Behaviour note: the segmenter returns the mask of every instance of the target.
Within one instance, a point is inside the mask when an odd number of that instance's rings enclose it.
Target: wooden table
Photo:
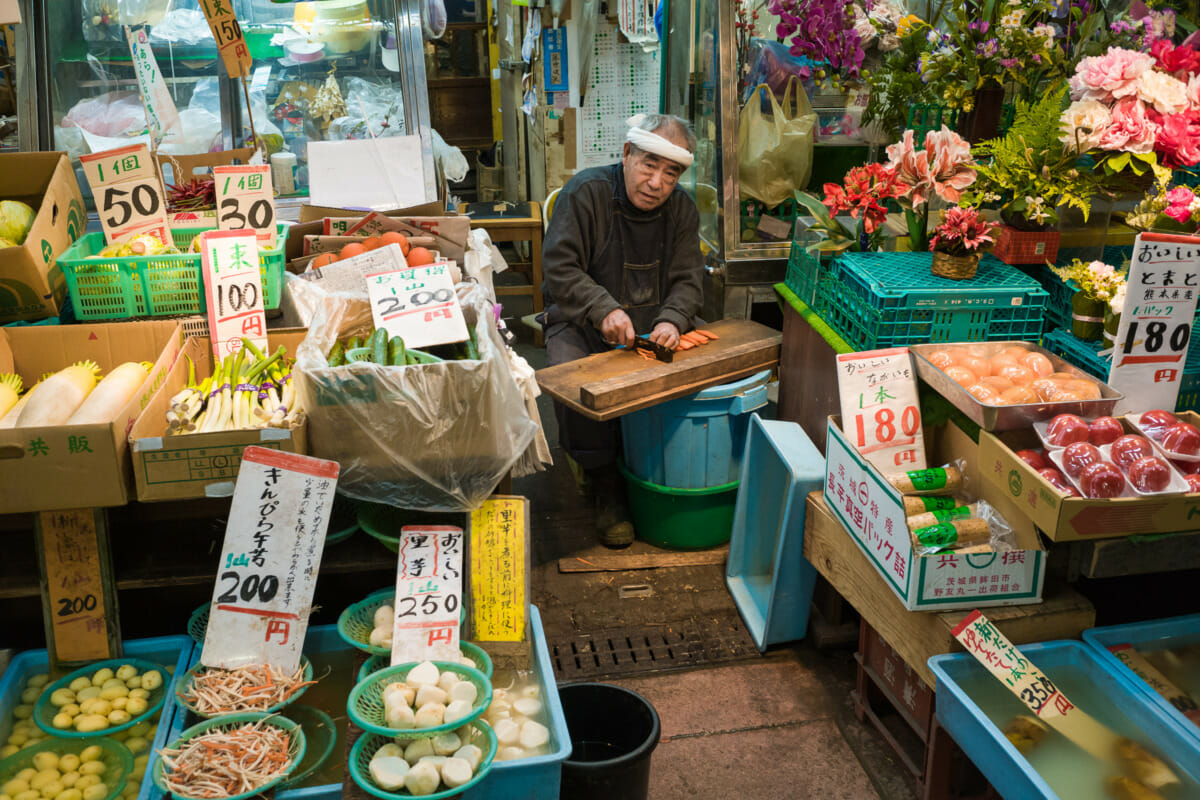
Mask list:
[[[543,224],[540,203],[532,202],[510,205],[500,202],[463,204],[458,207],[458,213],[469,215],[471,227],[485,229],[494,243],[529,241],[531,253],[529,262],[509,262],[510,267],[523,273],[529,271],[530,286],[495,286],[497,297],[518,295],[532,297],[533,314],[539,314],[544,310],[542,264]],[[540,330],[536,334],[537,345],[542,345],[542,334]]]

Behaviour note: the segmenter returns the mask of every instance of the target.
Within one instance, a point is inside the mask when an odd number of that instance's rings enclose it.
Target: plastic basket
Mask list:
[[[230,796],[222,800],[247,800],[266,791],[287,779],[300,763],[306,751],[306,739],[300,725],[287,717],[255,712],[248,712],[225,716],[208,720],[185,730],[177,740],[168,744],[168,749],[178,750],[190,740],[211,730],[218,729],[227,731],[235,729],[245,724],[269,718],[268,725],[282,729],[290,733],[292,765],[281,774],[250,792]],[[173,792],[167,788],[164,778],[164,764],[161,759],[156,762],[152,773],[155,784],[160,790],[182,800],[202,800]]]
[[[910,108],[906,127],[916,132],[914,139],[919,149],[927,132],[939,130],[943,125],[952,130],[957,130],[958,111],[941,105],[929,104],[913,104]],[[1015,114],[1015,105],[1006,102],[1001,108],[1001,117],[998,133],[1002,136],[1012,125]]]
[[[481,647],[468,641],[460,640],[460,650],[463,656],[470,658],[475,664],[475,668],[481,672],[490,680],[493,674],[494,665],[489,655]],[[361,682],[374,673],[389,666],[390,659],[389,655],[373,655],[364,662],[357,675],[357,680]]]
[[[209,619],[211,603],[206,603],[194,610],[188,620],[187,629],[189,635],[196,644],[203,645]]]
[[[825,276],[829,267],[830,259],[809,252],[804,242],[794,240],[791,245],[785,283],[798,297],[811,307],[815,307],[818,285]]]
[[[51,738],[22,750],[0,762],[0,786],[6,784],[24,769],[33,768],[33,758],[41,752],[51,752],[60,756],[68,754],[78,755],[87,748],[98,745],[102,751],[100,759],[107,769],[100,775],[101,782],[110,789],[101,800],[112,800],[122,792],[134,767],[134,757],[128,748],[112,739],[102,737],[94,740]]]
[[[201,314],[207,312],[200,254],[187,253],[150,256],[92,258],[105,247],[104,233],[84,234],[56,261],[62,270],[77,318],[82,321],[150,316]],[[287,226],[280,224],[275,249],[259,248],[259,262],[266,309],[279,308],[285,264]],[[177,247],[186,251],[193,239],[208,228],[176,228],[171,231]]]
[[[165,666],[151,661],[134,658],[102,660],[70,673],[46,687],[35,703],[33,717],[36,725],[47,733],[55,737],[87,739],[105,736],[125,730],[144,720],[148,720],[162,708],[171,684],[171,674]],[[151,670],[158,671],[162,679],[162,684],[148,695],[146,711],[119,725],[113,725],[98,731],[85,733],[74,730],[55,728],[53,720],[59,709],[49,701],[55,690],[68,687],[71,682],[81,677],[90,677],[99,670],[108,668],[114,671],[125,665],[133,665],[140,675]]]
[[[394,603],[394,588],[376,592],[359,602],[349,606],[340,613],[337,623],[337,630],[340,637],[349,645],[374,655],[385,656],[390,654],[392,648],[370,645],[370,635],[374,628],[374,614],[380,607]]]
[[[1022,265],[1021,271],[1036,281],[1047,293],[1045,312],[1046,329],[1069,327],[1072,319],[1072,311],[1071,300],[1076,290],[1073,284],[1064,281],[1050,269],[1044,265]],[[1070,258],[1065,263],[1060,255],[1059,264],[1069,263]]]
[[[995,234],[994,254],[1008,264],[1043,264],[1057,260],[1061,235],[1060,231],[1022,231],[1002,224]]]
[[[407,730],[398,730],[387,727],[384,718],[383,690],[389,683],[404,682],[409,672],[418,665],[414,663],[399,665],[378,671],[357,684],[351,692],[347,702],[347,710],[351,721],[366,731],[392,736],[429,736],[458,728],[476,720],[487,710],[492,698],[492,682],[479,670],[456,663],[433,661],[440,673],[449,671],[474,684],[478,692],[472,711],[463,719],[437,726]]]
[[[325,712],[311,706],[303,705],[288,708],[283,715],[300,725],[305,735],[306,747],[305,754],[295,769],[279,786],[279,792],[298,787],[323,765],[332,753],[337,742],[337,727],[332,717]]]
[[[177,682],[175,692],[176,700],[181,707],[204,719],[223,718],[236,714],[249,713],[271,713],[279,711],[298,700],[307,690],[309,686],[302,686],[283,701],[269,707],[261,712],[248,712],[244,711],[215,714],[201,712],[187,697],[194,676],[209,668],[198,662]],[[301,655],[302,681],[308,682],[313,680],[313,668],[308,658]]]
[[[383,745],[396,741],[392,737],[375,734],[363,734],[354,744],[347,764],[352,780],[366,792],[383,800],[401,800],[414,796],[405,791],[389,792],[377,786],[370,776],[370,760]],[[498,747],[496,735],[488,724],[481,720],[461,726],[464,730],[459,731],[460,737],[480,748],[483,756],[470,781],[460,786],[421,796],[427,800],[442,800],[460,795],[483,780],[491,770]]]

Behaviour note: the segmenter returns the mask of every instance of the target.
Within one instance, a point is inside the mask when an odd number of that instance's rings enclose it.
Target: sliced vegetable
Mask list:
[[[126,362],[113,369],[93,390],[75,412],[67,419],[66,424],[87,424],[108,422],[113,420],[117,414],[129,401],[148,378],[153,365],[148,362]]]
[[[61,425],[79,408],[96,386],[100,367],[92,361],[74,364],[58,372],[32,389],[30,398],[17,420],[16,427],[29,427]]]

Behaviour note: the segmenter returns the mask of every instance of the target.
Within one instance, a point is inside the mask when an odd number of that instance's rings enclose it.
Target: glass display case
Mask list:
[[[420,133],[422,137],[427,202],[437,197],[425,78],[420,0],[314,0],[310,2],[279,2],[275,0],[228,0],[242,28],[253,63],[246,87],[228,76],[197,0],[33,0],[33,68],[36,96],[36,149],[64,149],[73,157],[125,143],[146,131],[146,113],[138,90],[125,28],[144,27],[181,122],[159,147],[161,153],[183,155],[230,149],[258,140],[268,155],[287,151],[295,155],[295,196],[307,196],[306,142],[313,140],[338,140]],[[80,171],[81,188],[88,192]]]

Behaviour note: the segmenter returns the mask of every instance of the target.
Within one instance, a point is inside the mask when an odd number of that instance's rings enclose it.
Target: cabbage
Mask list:
[[[1,236],[0,237],[0,250],[11,247],[15,247],[18,246],[17,243]]]
[[[23,202],[3,199],[0,203],[0,239],[6,239],[18,245],[23,243],[35,219],[35,210]]]

